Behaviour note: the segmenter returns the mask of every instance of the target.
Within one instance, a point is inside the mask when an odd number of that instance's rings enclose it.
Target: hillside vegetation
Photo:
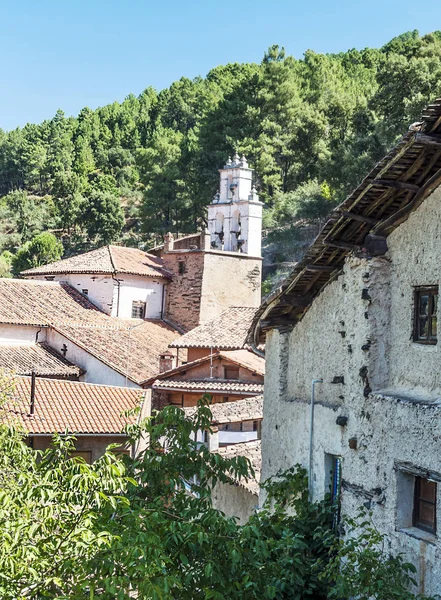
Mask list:
[[[417,117],[425,104],[441,92],[441,31],[422,37],[415,31],[398,36],[380,49],[351,50],[340,54],[324,55],[308,50],[301,60],[294,59],[277,46],[270,47],[260,64],[230,64],[212,69],[205,78],[181,79],[159,93],[149,87],[142,94],[93,110],[84,107],[77,117],[66,117],[61,110],[51,120],[6,132],[0,130],[0,269],[5,274],[19,249],[38,234],[50,230],[62,241],[65,253],[70,254],[112,241],[143,247],[157,242],[165,231],[184,233],[200,229],[204,225],[205,207],[217,189],[218,171],[230,153],[244,153],[256,171],[256,185],[264,202],[267,262],[275,265],[295,259],[332,207],[346,195]],[[40,257],[34,253],[28,263],[37,264]]]

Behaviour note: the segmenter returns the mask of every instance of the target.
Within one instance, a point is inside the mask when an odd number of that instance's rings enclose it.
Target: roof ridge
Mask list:
[[[109,253],[109,256],[110,260],[113,270],[113,274],[116,274],[117,272],[115,264],[112,253],[112,245],[109,244],[106,246]]]

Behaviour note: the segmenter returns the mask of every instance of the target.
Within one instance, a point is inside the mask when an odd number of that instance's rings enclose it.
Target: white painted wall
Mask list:
[[[126,383],[124,376],[113,369],[56,331],[50,329],[47,334],[47,341],[55,350],[60,351],[64,344],[67,346],[66,359],[79,366],[86,371],[85,375],[80,379],[81,381],[112,386],[118,386],[125,387]],[[140,387],[128,379],[127,386],[136,388]]]
[[[0,345],[34,345],[36,340],[36,335],[40,328],[32,326],[24,326],[4,324],[0,324]],[[42,342],[46,340],[46,336],[47,328],[41,328],[38,337],[38,342]]]
[[[118,299],[118,282],[109,275],[77,274],[62,274],[54,276],[53,280],[67,283],[79,291],[88,290],[87,298],[106,314],[123,318],[132,318],[132,301],[141,301],[146,303],[146,318],[157,319],[161,318],[163,284],[167,281],[160,278],[145,277],[133,275],[121,275],[116,276],[119,282],[119,303]],[[34,276],[33,279],[46,279],[42,276]]]
[[[439,450],[441,435],[441,337],[436,346],[421,346],[412,340],[414,286],[441,285],[441,190],[437,189],[388,239],[389,253],[384,257],[370,260],[348,259],[342,275],[324,289],[292,332],[283,334],[273,329],[267,336],[264,411],[262,430],[263,479],[299,462],[308,468],[309,450],[309,415],[312,378],[323,378],[325,383],[317,385],[313,453],[313,488],[315,497],[323,497],[328,481],[326,454],[342,457],[342,514],[354,516],[361,505],[367,503],[373,512],[374,523],[387,537],[387,549],[395,553],[404,552],[406,558],[416,566],[420,593],[441,594],[441,454]],[[421,473],[430,471],[438,481],[437,536],[431,536],[406,525],[403,520],[406,506],[413,502],[411,487],[402,484],[409,480],[402,466],[407,464]],[[346,427],[337,426],[336,419],[340,415],[349,417]],[[331,384],[334,376],[344,376],[344,384]],[[357,449],[351,449],[348,442],[352,438],[357,439]],[[441,317],[439,304],[438,321]]]
[[[118,316],[122,318],[131,318],[132,314],[132,302],[139,301],[146,303],[146,313],[145,318],[157,319],[161,318],[163,291],[165,280],[140,277],[136,276],[125,275],[118,277],[120,284],[120,294]],[[114,288],[112,316],[117,316],[117,300],[118,288],[116,284]]]

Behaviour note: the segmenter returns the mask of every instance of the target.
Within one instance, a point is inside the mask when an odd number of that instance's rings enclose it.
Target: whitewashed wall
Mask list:
[[[81,381],[112,386],[126,386],[126,381],[125,376],[114,370],[94,356],[56,331],[50,330],[47,335],[47,341],[55,350],[60,351],[64,344],[67,346],[66,359],[79,366],[86,371],[85,375],[80,379]],[[127,387],[140,387],[128,379],[127,383]]]
[[[166,280],[132,275],[122,275],[115,276],[119,283],[109,275],[77,274],[62,274],[54,276],[54,281],[66,282],[79,291],[88,290],[87,298],[105,313],[122,318],[132,318],[132,301],[146,302],[146,318],[157,319],[161,318],[163,285]],[[44,279],[43,276],[36,276],[32,279]],[[119,288],[119,302],[118,299],[118,286]]]
[[[131,318],[132,314],[132,302],[137,301],[146,302],[146,318],[157,319],[161,318],[163,289],[165,280],[139,277],[140,276],[134,276],[125,275],[117,277],[120,281],[120,294],[118,316],[122,318]],[[118,288],[116,284],[114,287],[112,316],[117,316],[117,300]]]
[[[341,276],[325,288],[289,335],[273,331],[267,335],[264,416],[262,432],[263,479],[298,462],[308,467],[309,449],[309,414],[312,378],[324,378],[324,383],[317,385],[313,454],[313,489],[315,498],[324,496],[328,482],[329,454],[342,457],[342,514],[354,516],[363,503],[371,508],[375,524],[387,537],[387,550],[403,553],[417,568],[418,589],[423,594],[441,594],[441,517],[438,516],[437,535],[427,534],[413,527],[409,508],[413,503],[413,488],[405,485],[409,477],[407,468],[438,481],[437,515],[441,515],[441,454],[438,447],[441,436],[441,339],[436,346],[421,346],[412,340],[414,291],[416,285],[441,285],[441,193],[439,189],[388,238],[389,253],[384,257],[369,260],[349,259]],[[347,425],[343,427],[335,423],[339,415],[348,417]],[[344,377],[344,383],[332,384],[334,377]],[[351,439],[356,440],[354,449],[348,445]],[[439,305],[438,322],[441,317]]]
[[[27,344],[32,345],[36,343],[36,335],[40,328],[32,326],[24,326],[4,324],[0,324],[0,345],[23,345]],[[38,342],[42,342],[46,340],[46,328],[42,328],[38,335]]]

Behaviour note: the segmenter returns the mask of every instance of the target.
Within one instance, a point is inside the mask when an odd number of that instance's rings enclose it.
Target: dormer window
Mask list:
[[[438,286],[433,286],[429,287],[421,287],[415,289],[414,306],[414,327],[413,338],[414,342],[433,345],[437,343],[437,315],[438,293]]]
[[[146,308],[146,304],[145,302],[137,301],[133,301],[132,304],[132,315],[131,315],[133,319],[143,319],[145,318]]]

